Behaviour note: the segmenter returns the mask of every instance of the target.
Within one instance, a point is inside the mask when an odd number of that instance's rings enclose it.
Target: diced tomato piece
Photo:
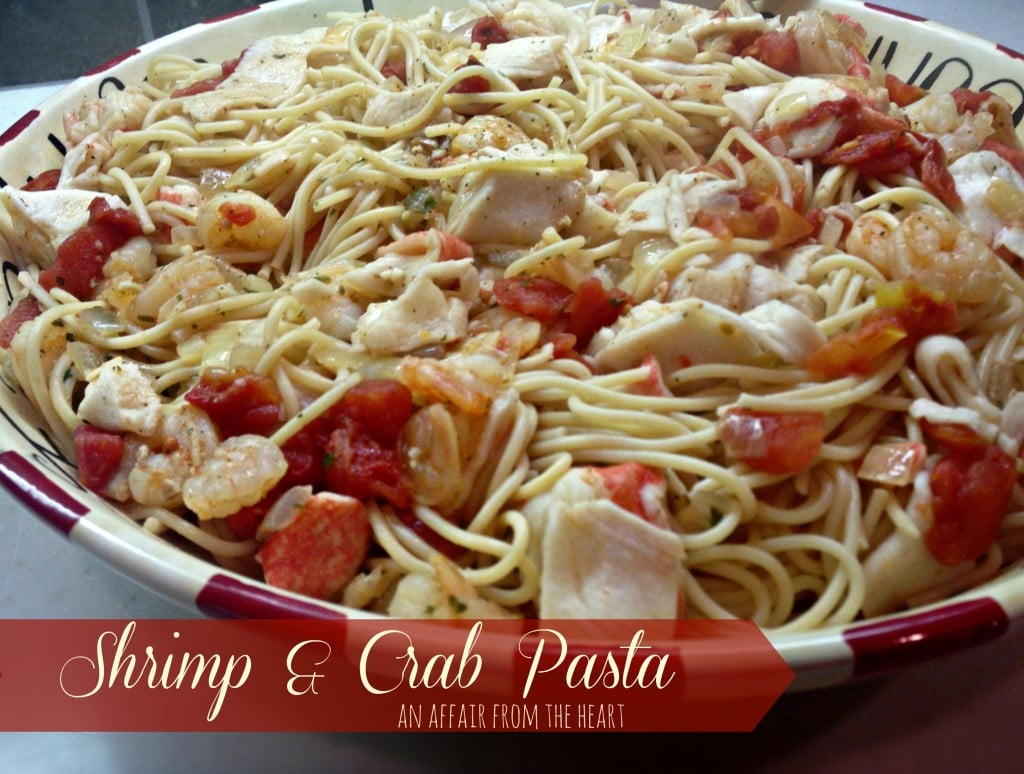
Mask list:
[[[977,559],[985,553],[997,536],[1008,509],[1011,495],[1017,478],[1015,460],[995,445],[985,445],[971,450],[945,456],[937,463],[930,476],[934,522],[924,536],[925,545],[938,561],[948,566]]]
[[[907,338],[907,333],[895,315],[872,312],[866,317],[857,331],[840,333],[813,352],[804,363],[804,367],[814,374],[830,378],[835,378],[857,374],[862,375],[871,373],[878,367],[880,359]]]
[[[381,73],[385,78],[394,77],[403,84],[407,84],[407,72],[405,59],[386,62],[381,68]]]
[[[911,279],[882,284],[875,292],[880,314],[894,313],[901,327],[906,330],[913,344],[929,335],[954,333],[960,329],[961,324],[955,303],[944,299],[940,294],[932,292],[922,287]]]
[[[37,175],[20,188],[24,191],[34,191],[55,190],[59,181],[61,174],[61,168],[47,170]]]
[[[648,354],[643,360],[642,365],[647,371],[647,377],[642,381],[630,385],[629,392],[636,394],[657,397],[671,397],[672,393],[666,385],[660,363],[653,354]]]
[[[936,138],[927,138],[924,143],[924,152],[918,164],[918,171],[921,181],[926,188],[950,208],[955,209],[963,204],[957,191],[955,182],[946,162],[945,150]]]
[[[650,520],[650,515],[645,508],[642,496],[642,489],[650,485],[659,486],[665,482],[661,471],[636,463],[624,463],[607,467],[596,467],[592,469],[599,478],[615,504],[646,520]]]
[[[102,276],[103,268],[112,251],[120,247],[130,238],[142,234],[142,228],[136,216],[128,209],[111,207],[104,198],[98,197],[91,202],[89,209],[90,213],[88,224],[77,230],[58,247],[56,259],[52,265],[40,272],[39,282],[47,290],[60,287],[81,300],[91,298],[95,285]]]
[[[572,290],[556,281],[543,277],[519,276],[518,277],[498,279],[494,284],[494,292],[499,304],[505,308],[529,316],[543,323],[552,323],[559,319],[572,296]]]
[[[560,333],[568,333],[574,340],[562,339],[560,343],[569,349],[584,349],[598,330],[616,321],[631,302],[627,294],[616,288],[608,291],[597,277],[591,277],[581,282],[575,291],[549,278],[524,276],[497,280],[494,284],[494,292],[499,304],[506,309],[526,315],[552,327],[549,332],[553,337]]]
[[[815,412],[774,413],[735,408],[727,411],[719,423],[720,436],[728,453],[756,470],[776,475],[786,475],[799,472],[816,459],[826,435],[826,428],[823,414]]]
[[[861,53],[859,49],[852,45],[848,45],[847,50],[851,58],[851,64],[847,71],[847,74],[854,77],[867,78],[871,77],[871,69],[869,60]]]
[[[477,22],[473,27],[471,31],[471,42],[479,44],[482,49],[484,49],[491,44],[507,42],[510,38],[508,33],[498,20],[493,17],[484,17]]]
[[[111,252],[119,247],[125,240],[118,234],[110,229],[101,226],[87,225],[72,234],[58,247],[57,258],[54,264],[40,272],[39,279],[41,285],[48,290],[59,287],[82,300],[91,298],[96,283],[102,275],[102,270]]]
[[[803,366],[813,373],[828,378],[871,373],[894,347],[902,343],[913,345],[928,335],[956,332],[960,327],[959,317],[954,303],[942,300],[909,280],[882,285],[877,292],[879,307],[865,316],[858,330],[836,335],[809,356]]]
[[[240,540],[250,540],[255,538],[257,531],[269,508],[273,504],[262,501],[254,505],[245,507],[225,517],[225,522],[234,536]]]
[[[732,211],[710,215],[702,210],[697,213],[695,225],[709,230],[721,239],[743,238],[758,239],[770,239],[773,248],[781,248],[806,237],[813,233],[814,227],[805,217],[780,199],[765,192],[744,188],[738,192],[739,208]]]
[[[957,87],[950,92],[953,97],[959,113],[976,113],[981,110],[985,103],[995,95],[990,91],[975,91],[962,87]]]
[[[76,428],[73,435],[73,441],[79,481],[89,490],[102,494],[121,463],[125,448],[124,438],[119,434],[83,424]]]
[[[205,412],[217,426],[224,438],[248,433],[266,435],[280,423],[282,400],[274,381],[268,377],[242,369],[231,370],[212,368],[203,373],[198,383],[185,394],[185,400]]]
[[[741,56],[748,56],[756,59],[771,68],[788,75],[799,75],[801,66],[799,46],[795,37],[791,32],[779,31],[770,31],[760,35],[746,48],[742,52]]]
[[[986,445],[986,441],[972,428],[966,425],[951,423],[935,423],[923,418],[920,421],[921,429],[928,438],[933,441],[941,452],[948,454],[972,451]]]
[[[6,316],[0,321],[0,347],[5,349],[9,348],[17,332],[25,322],[33,319],[39,315],[41,310],[35,298],[29,296],[19,300],[8,312]]]
[[[591,277],[581,282],[565,306],[566,320],[566,329],[576,337],[576,348],[581,350],[587,346],[598,330],[615,322],[629,303],[629,297],[619,289],[606,290],[599,278]]]
[[[395,448],[383,446],[368,433],[360,430],[353,421],[345,421],[331,433],[326,447],[325,468],[326,487],[331,491],[351,496],[359,500],[383,499],[398,508],[408,508],[412,503],[412,493],[409,483],[403,474],[400,458]]]
[[[218,214],[225,220],[236,226],[245,226],[252,222],[256,219],[256,213],[255,208],[250,205],[242,203],[233,203],[227,202],[222,204],[218,208]]]
[[[900,171],[911,166],[914,162],[915,150],[910,135],[901,127],[896,130],[888,130],[861,135],[855,139],[826,151],[819,157],[822,163],[828,165],[844,165],[855,169],[865,175],[875,177]]]
[[[450,93],[456,94],[465,93],[481,93],[491,91],[491,85],[488,79],[482,75],[473,75],[462,79],[451,87]],[[466,67],[481,65],[474,57],[470,57],[466,64],[455,69],[460,70]]]
[[[102,226],[116,232],[126,239],[143,234],[142,226],[136,215],[129,209],[121,207],[112,207],[105,199],[97,197],[89,204],[89,224]]]
[[[225,61],[221,63],[221,74],[218,76],[202,80],[171,92],[170,98],[179,98],[192,96],[213,90],[229,77],[237,69],[242,57],[241,55],[234,59]]]
[[[371,534],[370,524],[364,504],[352,498],[329,493],[321,493],[311,497],[288,524],[273,534],[256,554],[267,584],[319,599],[334,599],[346,584],[354,577],[368,554]]]
[[[988,150],[995,153],[1012,166],[1021,174],[1024,175],[1024,152],[1009,146],[992,138],[987,138],[981,145],[981,150]]]
[[[403,428],[415,410],[412,393],[406,386],[397,380],[385,379],[372,379],[362,381],[346,391],[335,409],[352,420],[378,443],[384,446],[393,447],[397,442]]]
[[[900,107],[905,107],[919,100],[928,94],[927,90],[919,86],[909,84],[888,72],[885,77],[885,85],[888,92],[890,101]]]

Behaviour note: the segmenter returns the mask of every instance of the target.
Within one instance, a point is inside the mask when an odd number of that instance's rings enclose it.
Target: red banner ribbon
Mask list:
[[[0,620],[0,731],[752,731],[789,684],[794,674],[756,626],[746,621],[434,621],[345,619],[336,621],[284,620]]]

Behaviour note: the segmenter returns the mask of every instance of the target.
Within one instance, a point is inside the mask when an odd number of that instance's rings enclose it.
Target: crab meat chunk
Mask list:
[[[121,357],[116,357],[104,363],[91,374],[77,412],[81,419],[99,428],[117,432],[127,432],[145,436],[153,435],[159,425],[162,401],[155,391],[152,380],[143,372],[137,362]]]
[[[326,492],[311,494],[308,488],[298,488],[305,490],[296,497],[289,496],[290,512],[285,522],[269,535],[255,556],[269,585],[319,599],[335,599],[358,572],[369,551],[371,532],[370,524],[364,505],[353,497]]]
[[[397,299],[370,304],[358,322],[352,339],[374,353],[407,353],[433,344],[454,342],[465,338],[468,326],[468,305],[462,299],[448,295],[434,284],[428,274],[420,273]]]
[[[743,314],[737,314],[723,307],[695,298],[687,298],[667,303],[650,300],[636,306],[614,324],[599,331],[586,350],[601,371],[623,370],[637,366],[649,355],[653,355],[666,374],[693,364],[720,363],[756,365],[769,362],[774,356],[788,363],[799,363],[826,341],[824,335],[813,321],[799,310],[778,300],[769,301]]]
[[[478,58],[484,66],[499,72],[511,80],[518,82],[540,82],[548,80],[562,70],[560,53],[565,46],[565,38],[560,35],[547,35],[518,38],[514,38],[505,42],[492,44],[478,54]]]
[[[664,482],[620,469],[628,466],[608,468],[579,468],[569,471],[549,492],[530,501],[523,510],[532,527],[530,554],[541,570],[539,612],[541,618],[632,618],[667,619],[677,617],[684,547],[680,536],[664,526]],[[633,501],[633,508],[623,507]]]
[[[254,43],[245,50],[238,66],[232,74],[213,90],[194,95],[184,100],[183,110],[193,119],[200,122],[217,120],[230,109],[254,107],[273,107],[298,93],[306,82],[307,58],[312,49],[324,39],[324,28],[315,28],[299,34],[270,36]]]
[[[577,172],[560,168],[556,163],[533,168],[505,165],[473,172],[464,176],[450,210],[447,230],[453,235],[474,245],[528,247],[539,241],[545,229],[569,224],[582,212],[585,196],[584,186]],[[507,159],[542,158],[550,154],[542,142],[534,141],[515,145],[507,150],[491,149],[481,152],[482,157]]]
[[[932,495],[928,481],[929,473],[925,471],[915,476],[913,493],[906,509],[908,515],[921,534],[914,534],[898,528],[873,550],[863,563],[865,592],[862,608],[864,615],[869,618],[894,612],[905,606],[908,599],[934,585],[964,572],[972,563],[967,562],[952,567],[941,564],[930,552],[921,536],[930,526],[933,517],[930,505]]]
[[[23,191],[7,186],[0,190],[0,210],[6,210],[6,215],[0,211],[0,237],[15,253],[12,257],[48,266],[55,260],[57,249],[70,236],[89,222],[89,204],[98,197],[103,199],[113,208],[125,208],[124,204],[117,196],[86,190],[66,189]]]

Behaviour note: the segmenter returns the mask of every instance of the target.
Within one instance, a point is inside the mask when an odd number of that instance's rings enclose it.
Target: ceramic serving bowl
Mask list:
[[[57,451],[45,432],[43,420],[16,389],[0,383],[0,479],[7,489],[59,532],[137,582],[187,608],[217,617],[362,617],[367,613],[296,596],[225,570],[147,532],[108,503],[79,486],[73,464]],[[987,584],[931,606],[864,622],[805,633],[772,636],[772,643],[796,674],[790,691],[835,684],[897,668],[1014,632],[1024,626],[1024,567],[1011,567]],[[267,35],[294,32],[329,23],[328,12],[360,10],[372,0],[281,0],[195,26],[145,44],[75,80],[37,109],[30,111],[0,136],[0,180],[18,187],[31,175],[59,165],[62,155],[62,115],[86,99],[143,79],[148,57],[163,50],[216,62],[233,57],[246,43]],[[762,4],[765,12],[786,13],[813,6],[851,15],[868,30],[872,58],[903,79],[934,90],[947,91],[960,86],[997,91],[1011,103],[1018,128],[1024,115],[1024,55],[937,24],[877,5],[838,0],[771,0]],[[382,13],[407,14],[424,6],[414,0],[378,0],[371,4]],[[5,288],[17,269],[4,264]]]

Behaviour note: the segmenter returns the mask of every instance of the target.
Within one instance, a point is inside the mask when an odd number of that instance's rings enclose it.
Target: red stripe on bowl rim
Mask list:
[[[72,497],[55,482],[39,469],[29,460],[16,451],[0,452],[0,482],[22,502],[51,525],[68,536],[79,520],[89,512],[89,508]]]
[[[34,109],[29,111],[25,114],[0,135],[0,147],[12,141],[31,125],[40,114],[40,110]]]
[[[868,677],[895,670],[951,653],[998,638],[1009,629],[1009,616],[994,598],[981,597],[943,605],[934,609],[890,619],[862,624],[843,631],[843,639],[854,652],[854,678]]]
[[[865,2],[864,5],[867,8],[914,22],[924,22],[929,20],[927,18],[908,13],[872,3]]]
[[[114,67],[141,52],[140,48],[135,48],[128,51],[124,52],[118,56],[84,73],[84,77],[99,74]]]
[[[247,583],[222,573],[216,573],[206,581],[196,597],[195,603],[200,612],[211,617],[267,619],[281,619],[288,618],[333,620],[348,618],[342,611],[330,609],[312,601],[304,601],[276,592],[270,588]]]
[[[1001,44],[996,44],[996,48],[1001,52],[1013,58],[1020,60],[1024,60],[1024,54],[1017,51]]]

